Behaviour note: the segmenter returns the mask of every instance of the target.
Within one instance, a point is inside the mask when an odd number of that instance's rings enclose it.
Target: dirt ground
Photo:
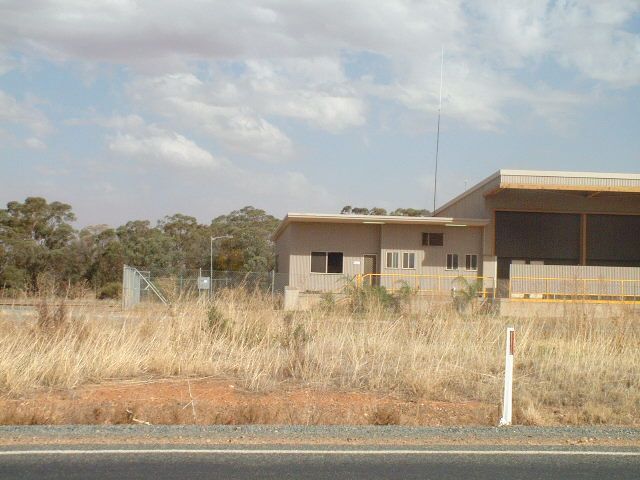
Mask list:
[[[371,393],[353,392],[319,391],[307,388],[287,388],[267,393],[257,393],[244,390],[229,381],[207,378],[203,379],[176,379],[114,383],[84,386],[71,390],[38,391],[24,398],[0,398],[0,425],[76,424],[256,424],[341,425],[407,425],[414,426],[495,425],[499,416],[499,406],[474,402],[451,403],[420,400],[414,401]]]

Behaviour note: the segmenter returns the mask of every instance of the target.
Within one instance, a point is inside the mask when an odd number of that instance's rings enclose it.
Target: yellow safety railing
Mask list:
[[[542,300],[546,301],[561,300],[576,300],[596,302],[633,303],[640,302],[640,279],[598,278],[543,277],[525,276],[515,276],[509,279],[508,292],[508,298],[516,300]]]
[[[361,287],[365,285],[379,285],[383,286],[390,291],[397,291],[405,285],[411,288],[418,293],[433,294],[451,294],[452,289],[459,289],[465,287],[459,283],[455,284],[457,280],[462,279],[466,280],[470,285],[476,284],[480,286],[477,293],[478,297],[487,298],[496,298],[496,286],[494,278],[474,275],[464,274],[457,275],[453,274],[446,275],[434,274],[415,274],[393,273],[376,273],[374,274],[358,274],[355,278],[357,287]]]

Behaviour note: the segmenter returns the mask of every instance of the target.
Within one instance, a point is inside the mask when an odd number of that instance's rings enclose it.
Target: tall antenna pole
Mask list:
[[[438,114],[437,127],[436,150],[435,163],[434,186],[433,205],[433,209],[432,214],[436,209],[437,187],[438,165],[439,144],[440,122],[441,117],[442,97],[443,75],[444,52],[444,48],[442,46],[441,66],[440,85]]]

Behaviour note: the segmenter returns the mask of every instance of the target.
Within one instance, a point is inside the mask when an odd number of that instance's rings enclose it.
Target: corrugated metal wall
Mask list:
[[[571,266],[561,265],[546,265],[512,264],[510,268],[511,286],[511,296],[534,295],[602,296],[623,296],[640,297],[640,268],[628,267]]]
[[[537,175],[501,175],[501,184],[547,185],[577,186],[598,187],[602,187],[606,189],[608,187],[636,187],[640,188],[640,179],[624,178],[581,177],[554,175],[545,176]]]

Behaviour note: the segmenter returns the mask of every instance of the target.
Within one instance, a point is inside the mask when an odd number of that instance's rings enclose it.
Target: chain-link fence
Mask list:
[[[222,289],[233,288],[242,288],[252,291],[259,291],[274,295],[279,291],[276,282],[276,274],[272,272],[211,271],[207,269],[198,269],[178,271],[158,268],[131,267],[125,265],[123,269],[123,283],[122,302],[123,308],[130,308],[139,303],[147,303],[151,302],[169,304],[178,300],[212,297]]]

